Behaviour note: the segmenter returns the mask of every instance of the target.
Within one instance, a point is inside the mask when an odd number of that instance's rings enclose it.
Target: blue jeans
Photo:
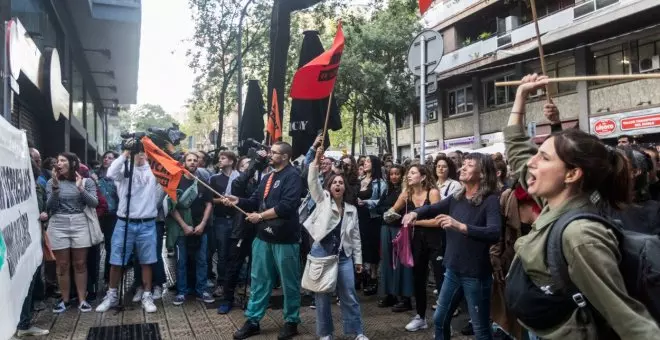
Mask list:
[[[467,300],[469,314],[471,318],[476,340],[493,340],[492,332],[490,324],[490,299],[492,283],[492,276],[482,278],[464,277],[460,276],[447,268],[444,275],[445,277],[439,295],[437,304],[437,308],[434,314],[435,332],[435,340],[447,340],[451,339],[450,323],[454,312],[463,298]]]
[[[205,234],[200,237],[199,248],[195,250],[194,259],[195,257],[196,284],[195,291],[198,296],[201,296],[206,290],[207,278],[207,235]],[[176,284],[178,293],[180,295],[186,295],[189,293],[187,285],[187,271],[188,247],[186,243],[186,236],[180,236],[176,242],[177,258],[177,271],[176,276],[177,280]]]
[[[363,326],[359,302],[355,288],[355,281],[353,259],[346,256],[343,251],[340,251],[338,270],[337,287],[337,294],[339,298],[343,325],[343,330],[345,335],[356,335],[363,334]],[[332,301],[331,294],[323,294],[317,293],[315,303],[316,303],[317,333],[318,337],[332,335],[334,330],[331,311]],[[329,256],[328,252],[321,246],[317,243],[314,243],[311,250],[310,255],[317,257],[322,257]]]
[[[161,286],[167,282],[162,254],[163,249],[163,245],[165,226],[165,222],[156,222],[157,240],[156,239],[157,262],[151,265],[153,278],[153,286]],[[142,268],[138,261],[134,261],[134,267],[135,285],[139,286],[142,282]]]
[[[224,217],[214,216],[213,226],[215,250],[217,250],[218,258],[216,270],[217,276],[217,281],[218,285],[224,285],[226,278],[226,274],[229,264],[231,245],[230,239],[233,223],[233,219]]]

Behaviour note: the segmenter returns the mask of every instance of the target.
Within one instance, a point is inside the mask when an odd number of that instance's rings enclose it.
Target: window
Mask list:
[[[496,87],[495,84],[497,82],[515,80],[515,76],[512,74],[501,76],[484,81],[483,86],[484,103],[486,108],[494,107],[512,102],[515,98],[516,87],[509,86],[505,87]]]
[[[460,114],[473,111],[473,92],[471,86],[455,89],[448,92],[448,115],[449,117]]]
[[[575,63],[573,58],[568,58],[563,60],[547,62],[546,69],[548,76],[552,78],[561,77],[568,77],[575,76]],[[554,93],[559,93],[576,92],[577,82],[563,82],[561,83],[556,83],[550,84]],[[527,69],[527,73],[535,73],[542,74],[540,64],[537,62],[530,65]]]
[[[77,119],[80,124],[83,124],[84,106],[83,108],[84,98],[84,91],[82,76],[77,67],[76,68],[76,63],[72,60],[72,83],[71,87],[72,95],[71,94],[73,104],[72,108],[73,116]]]
[[[88,138],[93,141],[97,140],[96,139],[95,118],[95,109],[93,100],[89,93],[90,92],[86,92],[86,115],[85,113],[86,121],[85,128],[88,134]]]
[[[594,61],[595,73],[599,75],[620,74],[626,74],[630,73],[630,52],[628,48],[628,44],[621,44],[605,50],[594,52]],[[595,84],[605,84],[611,82],[611,81],[606,80],[592,82]]]
[[[409,128],[411,124],[412,113],[404,113],[402,114],[397,114],[396,117],[396,124],[397,128]]]

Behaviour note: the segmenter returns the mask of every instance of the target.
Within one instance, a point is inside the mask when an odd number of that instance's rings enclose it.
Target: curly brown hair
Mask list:
[[[432,189],[437,188],[434,182],[434,177],[431,171],[428,166],[423,165],[419,164],[412,164],[407,170],[404,177],[403,183],[405,183],[404,190],[408,193],[408,198],[412,197],[413,191],[412,187],[408,186],[405,180],[407,177],[411,169],[415,168],[421,175],[425,177],[421,183],[422,187],[425,191],[429,191]]]

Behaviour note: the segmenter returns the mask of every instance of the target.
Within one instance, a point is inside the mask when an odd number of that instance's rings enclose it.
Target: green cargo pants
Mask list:
[[[276,244],[268,243],[256,237],[252,245],[251,285],[249,302],[245,315],[248,320],[257,323],[263,318],[268,307],[277,273],[281,280],[284,297],[283,313],[285,322],[300,324],[300,316],[299,311],[301,303],[300,290],[300,261],[299,256],[300,244]]]

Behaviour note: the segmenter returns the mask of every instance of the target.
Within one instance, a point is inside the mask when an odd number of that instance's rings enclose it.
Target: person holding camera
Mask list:
[[[276,142],[269,151],[270,165],[273,171],[261,180],[259,187],[249,199],[243,199],[230,195],[226,196],[222,203],[228,206],[238,206],[249,211],[257,211],[248,214],[246,220],[257,225],[257,233],[252,248],[251,293],[246,314],[247,320],[242,328],[234,334],[234,339],[245,339],[260,333],[259,321],[265,316],[276,275],[281,278],[284,295],[284,309],[285,324],[277,339],[283,340],[290,339],[298,333],[297,326],[300,322],[299,310],[301,301],[300,292],[300,268],[299,261],[301,230],[297,209],[301,198],[302,184],[299,172],[290,163],[293,148],[286,142]]]
[[[145,312],[154,313],[157,309],[153,301],[152,290],[152,264],[157,263],[157,233],[156,229],[157,205],[159,198],[163,198],[163,191],[147,162],[146,156],[143,151],[138,153],[133,157],[134,167],[131,179],[123,168],[124,164],[131,156],[131,152],[139,142],[135,139],[125,141],[123,153],[110,164],[105,175],[116,182],[119,201],[117,216],[117,223],[112,235],[110,261],[111,266],[109,288],[103,301],[96,309],[97,312],[104,312],[119,304],[117,288],[122,275],[123,266],[127,264],[134,251],[141,265],[142,273],[142,287],[144,291],[141,302]],[[128,199],[130,193],[130,216],[127,217]],[[129,194],[129,184],[132,180],[131,191]]]

